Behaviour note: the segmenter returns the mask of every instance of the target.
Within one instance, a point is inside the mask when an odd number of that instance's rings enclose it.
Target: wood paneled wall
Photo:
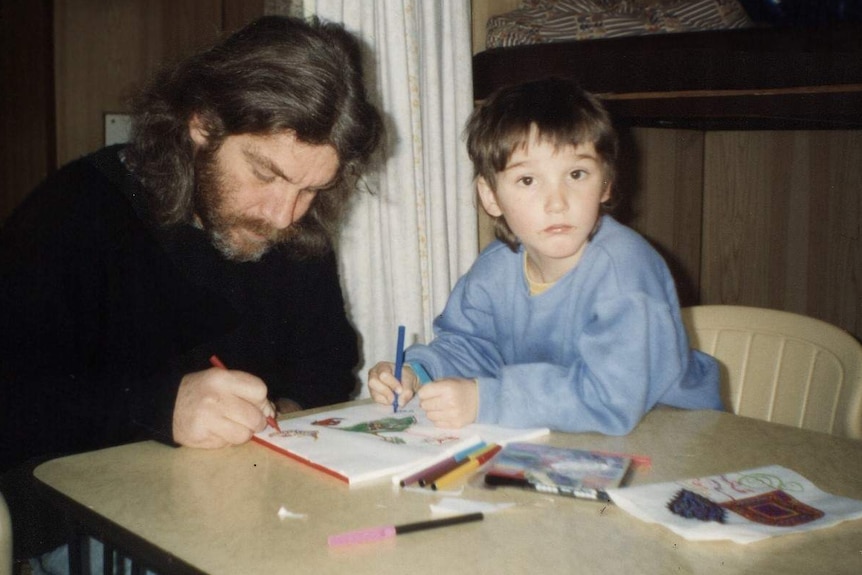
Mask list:
[[[862,180],[862,131],[789,131],[785,132],[714,132],[707,134],[705,159],[704,216],[701,297],[704,303],[728,303],[776,308],[814,316],[844,328],[859,338],[862,334],[862,307],[860,301],[862,282],[862,253],[860,239]]]
[[[0,173],[0,224],[33,187],[58,166],[100,147],[104,140],[104,113],[128,113],[128,98],[161,63],[176,59],[212,42],[226,32],[232,31],[264,13],[264,0],[35,0],[26,2],[0,2]]]
[[[116,2],[101,0],[77,0],[73,2],[57,1],[55,7],[55,57],[57,108],[57,160],[60,165],[98,148],[103,144],[103,117],[106,112],[127,112],[129,97],[159,65],[182,57],[213,42],[227,30],[233,29],[263,13],[263,0],[248,2],[221,0],[128,0]]]
[[[44,178],[54,166],[54,136],[52,40],[52,0],[31,0],[26,2],[0,1],[0,226],[28,191]]]
[[[623,223],[637,230],[651,242],[665,258],[675,277],[682,306],[693,305],[699,301],[701,265],[702,193],[704,182],[703,158],[705,137],[701,132],[685,130],[632,129],[621,132],[620,176],[616,187],[623,203],[613,215]]]

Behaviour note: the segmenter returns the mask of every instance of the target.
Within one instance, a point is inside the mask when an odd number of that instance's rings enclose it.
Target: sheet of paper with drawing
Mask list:
[[[625,488],[609,489],[608,493],[616,504],[627,512],[644,521],[661,524],[689,540],[700,541],[725,539],[741,543],[750,543],[774,536],[829,527],[845,521],[862,518],[862,501],[837,496],[824,492],[803,476],[787,468],[775,465],[712,476]]]
[[[456,430],[436,428],[418,407],[406,407],[393,414],[390,407],[377,404],[362,404],[288,420],[281,420],[281,432],[269,427],[254,436],[254,441],[317,468],[353,485],[389,477],[413,468],[417,468],[458,452],[469,446],[481,442],[503,444],[514,441],[525,441],[549,434],[549,429],[513,429],[490,425],[475,424]]]

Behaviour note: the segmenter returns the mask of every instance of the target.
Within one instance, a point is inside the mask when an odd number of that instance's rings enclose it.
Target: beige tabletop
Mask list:
[[[613,505],[511,489],[483,489],[479,473],[468,481],[460,497],[468,500],[516,503],[514,508],[488,515],[484,521],[399,536],[395,540],[333,549],[327,546],[327,535],[375,525],[408,523],[432,518],[429,506],[441,496],[400,490],[387,481],[353,489],[334,478],[256,444],[211,451],[169,447],[153,442],[144,442],[50,461],[35,469],[36,478],[79,505],[206,573],[238,575],[294,573],[324,574],[329,573],[412,575],[462,573],[638,573],[651,574],[718,573],[723,574],[862,573],[862,519],[819,531],[778,537],[746,545],[724,542],[690,542],[664,528],[638,520]],[[556,445],[640,454],[652,457],[652,469],[634,474],[633,485],[714,474],[776,464],[796,470],[827,492],[862,500],[862,443],[718,412],[659,409],[649,414],[633,433],[623,438],[590,434],[552,434],[546,441]],[[305,518],[279,518],[280,507]]]

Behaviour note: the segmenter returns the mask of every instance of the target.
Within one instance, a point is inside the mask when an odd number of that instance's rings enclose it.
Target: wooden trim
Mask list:
[[[680,98],[724,97],[743,96],[764,96],[808,94],[858,93],[862,93],[862,84],[849,84],[845,85],[803,86],[785,88],[763,88],[728,90],[687,90],[663,92],[599,93],[595,94],[601,98],[607,100],[675,99]]]

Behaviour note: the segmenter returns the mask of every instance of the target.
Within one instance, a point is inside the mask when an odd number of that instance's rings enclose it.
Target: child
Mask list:
[[[437,426],[455,428],[474,422],[516,427],[546,426],[560,431],[626,434],[658,403],[689,409],[721,409],[718,368],[713,358],[689,348],[673,280],[663,259],[642,237],[607,215],[615,173],[617,138],[607,113],[595,98],[564,79],[547,79],[501,89],[475,110],[466,127],[468,153],[474,165],[478,197],[485,211],[495,219],[497,241],[488,246],[455,287],[442,314],[434,322],[435,338],[427,345],[413,345],[406,351],[401,383],[394,377],[392,363],[380,362],[368,372],[370,396],[379,403],[392,404],[397,391],[402,406],[418,393],[420,406]],[[421,386],[416,374],[421,366],[435,381]]]

